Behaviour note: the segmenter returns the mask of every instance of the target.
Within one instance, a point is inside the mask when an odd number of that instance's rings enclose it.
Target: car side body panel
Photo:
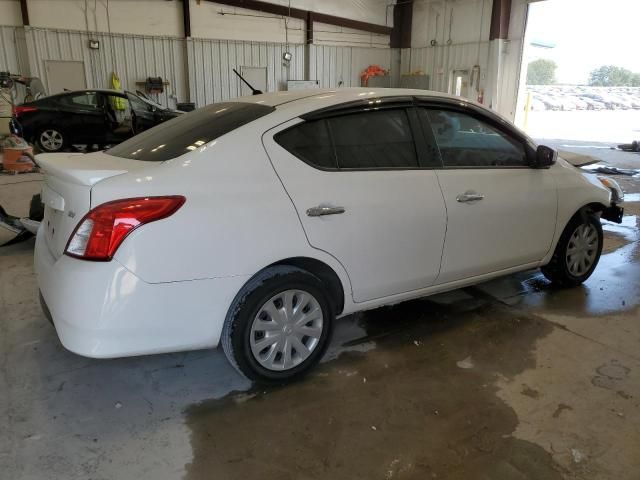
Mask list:
[[[438,177],[444,194],[448,212],[447,233],[438,283],[445,283],[531,263],[542,260],[550,248],[556,227],[557,187],[553,172],[546,169],[518,168],[479,168],[475,169],[447,169],[438,171]],[[473,192],[485,197],[476,202],[458,202],[458,197],[466,192]]]
[[[325,91],[256,96],[247,101],[280,104],[274,112],[164,163],[151,162],[99,181],[91,186],[89,206],[94,207],[110,200],[144,196],[185,195],[186,203],[171,217],[140,227],[126,238],[110,262],[91,262],[63,255],[56,257],[47,246],[46,231],[41,227],[37,235],[35,263],[38,282],[64,345],[74,352],[91,357],[114,357],[186,350],[217,346],[228,311],[236,295],[251,278],[266,267],[293,257],[312,258],[325,264],[336,273],[344,292],[343,315],[470,285],[502,275],[539,266],[548,262],[562,230],[574,213],[591,202],[609,206],[610,194],[594,176],[584,175],[561,159],[545,173],[553,174],[557,187],[557,219],[554,207],[547,213],[555,223],[555,233],[544,258],[530,262],[524,256],[519,265],[496,265],[496,271],[422,288],[407,287],[405,291],[358,303],[354,302],[352,283],[348,270],[331,254],[310,244],[294,205],[263,147],[262,138],[265,132],[310,112],[345,102],[395,95],[425,95],[419,91],[355,89],[341,92]],[[379,271],[371,271],[370,275],[385,275]],[[282,157],[280,161],[299,160]]]
[[[290,121],[264,133],[263,143],[304,228],[309,243],[315,248],[326,252],[338,259],[349,273],[352,283],[354,301],[358,303],[432,285],[438,276],[446,227],[446,210],[435,171],[428,169],[367,170],[355,171],[323,171],[309,165],[286,150],[273,139],[275,134],[300,122]],[[345,211],[341,214],[322,216],[309,216],[308,208],[326,206],[338,206]]]

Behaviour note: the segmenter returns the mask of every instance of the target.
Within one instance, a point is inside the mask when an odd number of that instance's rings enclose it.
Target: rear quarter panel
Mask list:
[[[261,143],[261,133],[270,127],[258,120],[182,156],[169,161],[152,170],[146,168],[144,174],[130,173],[108,179],[95,185],[92,194],[92,207],[113,199],[152,195],[184,195],[187,200],[181,209],[169,218],[143,226],[127,237],[116,253],[115,259],[144,280],[153,283],[181,281],[255,274],[263,268],[282,259],[299,256],[311,257],[322,261],[334,269],[342,281],[346,293],[350,294],[347,275],[334,258],[309,246],[293,206],[273,168]]]

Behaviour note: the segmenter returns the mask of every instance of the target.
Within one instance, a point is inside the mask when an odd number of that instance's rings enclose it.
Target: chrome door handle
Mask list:
[[[457,202],[465,203],[468,202],[478,201],[484,199],[484,195],[475,193],[473,192],[466,192],[463,194],[461,194],[456,197]]]
[[[328,215],[341,214],[345,212],[345,208],[343,207],[316,206],[311,208],[307,209],[306,214],[311,217],[316,217]]]

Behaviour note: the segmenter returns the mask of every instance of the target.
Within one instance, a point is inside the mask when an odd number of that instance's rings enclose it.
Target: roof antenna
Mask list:
[[[235,68],[232,68],[233,72],[246,84],[248,88],[252,90],[252,94],[254,95],[258,95],[263,93],[263,92],[254,88],[253,87]]]

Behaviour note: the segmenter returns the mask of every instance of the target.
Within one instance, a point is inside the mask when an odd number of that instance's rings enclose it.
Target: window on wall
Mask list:
[[[322,168],[363,169],[363,170],[417,168],[419,165],[408,117],[405,109],[360,112],[303,123],[276,135],[275,140],[284,148],[299,158],[314,166]]]
[[[444,167],[499,167],[519,167],[528,165],[524,145],[478,118],[463,113],[443,110],[421,109],[420,115],[423,121],[428,121],[440,151]]]

